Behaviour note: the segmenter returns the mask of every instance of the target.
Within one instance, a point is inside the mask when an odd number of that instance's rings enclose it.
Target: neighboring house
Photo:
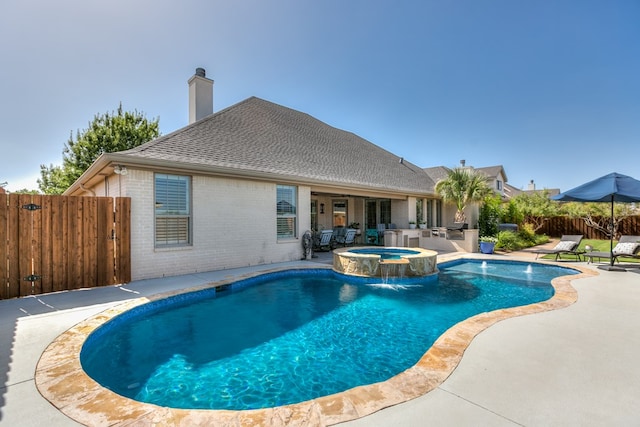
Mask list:
[[[476,168],[476,170],[485,174],[488,178],[488,185],[499,195],[504,199],[505,197],[505,188],[507,181],[507,177],[502,165],[495,166]]]
[[[262,264],[300,260],[303,254],[301,237],[306,230],[346,226],[352,222],[359,222],[362,228],[376,228],[378,224],[393,224],[399,229],[409,228],[409,222],[415,220],[419,209],[432,226],[447,225],[440,201],[434,192],[434,180],[424,170],[352,133],[332,127],[304,113],[253,97],[213,114],[213,81],[205,77],[205,71],[199,68],[189,82],[190,125],[128,151],[102,154],[64,194],[131,197],[132,280]]]
[[[526,190],[518,189],[508,184],[505,185],[505,197],[507,200],[522,194],[545,193],[547,197],[551,197],[555,195],[560,194],[560,189],[555,188],[551,189],[544,189],[540,190],[536,189],[536,186],[534,180],[531,180]]]

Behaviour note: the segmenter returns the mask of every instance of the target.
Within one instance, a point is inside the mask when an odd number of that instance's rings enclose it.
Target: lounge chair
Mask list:
[[[333,234],[333,230],[329,229],[330,230],[322,230],[318,236],[317,234],[314,244],[314,250],[329,250],[333,249],[333,239],[332,241]]]
[[[621,237],[618,243],[613,249],[613,258],[614,262],[620,262],[619,258],[627,258],[640,259],[640,236],[621,236]],[[612,252],[597,251],[593,251],[583,254],[588,263],[592,263],[594,258],[611,260]]]
[[[578,261],[580,261],[580,254],[583,252],[578,250],[579,245],[584,235],[563,235],[558,243],[554,248],[550,249],[541,249],[528,251],[536,254],[536,259],[541,255],[554,254],[556,262],[559,259],[560,255],[565,254],[575,255]]]
[[[356,230],[354,229],[348,228],[345,233],[338,236],[335,239],[336,244],[339,244],[343,246],[353,245],[355,242]]]

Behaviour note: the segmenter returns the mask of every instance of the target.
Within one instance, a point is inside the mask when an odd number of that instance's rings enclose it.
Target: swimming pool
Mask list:
[[[478,313],[547,300],[552,296],[551,278],[576,272],[565,268],[496,261],[486,265],[476,260],[443,264],[439,276],[428,280],[414,280],[392,285],[364,279],[347,279],[328,270],[288,271],[237,282],[221,292],[213,289],[180,295],[141,306],[116,317],[93,332],[82,348],[81,363],[86,372],[104,386],[124,396],[158,405],[183,408],[246,409],[276,406],[299,402],[388,379],[414,365],[441,334],[452,325]]]

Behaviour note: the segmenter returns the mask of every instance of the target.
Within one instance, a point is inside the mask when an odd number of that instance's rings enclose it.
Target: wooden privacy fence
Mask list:
[[[125,283],[131,281],[130,244],[130,198],[116,198],[106,197],[50,196],[23,194],[0,194],[0,299],[12,298],[58,291]]]
[[[575,235],[582,234],[585,239],[601,239],[606,240],[610,237],[603,232],[592,227],[587,226],[584,220],[580,218],[572,218],[560,216],[548,218],[541,229],[536,232],[539,234],[545,234],[549,236],[556,237],[573,234]],[[640,235],[640,216],[630,216],[622,219],[617,229],[618,235]]]

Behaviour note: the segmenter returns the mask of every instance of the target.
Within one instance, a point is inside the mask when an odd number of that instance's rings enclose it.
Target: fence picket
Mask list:
[[[41,235],[40,246],[40,250],[41,260],[39,272],[41,274],[40,287],[42,293],[53,292],[53,282],[52,271],[53,267],[52,252],[52,243],[53,239],[52,230],[52,197],[41,197],[41,203],[42,207],[40,237]]]
[[[68,281],[68,253],[66,249],[66,240],[68,223],[67,219],[68,215],[68,198],[61,196],[50,196],[51,204],[51,221],[52,227],[50,231],[52,239],[52,254],[52,291],[59,291],[66,290]]]
[[[0,192],[0,299],[4,299],[9,298],[8,293],[8,244],[5,244],[8,240],[7,232],[8,228],[8,198],[6,194]]]
[[[21,296],[30,295],[34,293],[34,286],[33,282],[25,279],[33,274],[32,254],[33,248],[33,220],[34,214],[38,211],[32,211],[23,207],[31,204],[32,198],[30,194],[20,194],[18,201],[18,235],[19,241],[17,242],[19,274],[19,291]]]
[[[116,241],[116,283],[127,283],[131,281],[131,269],[130,252],[131,248],[130,231],[131,198],[126,198],[118,197],[116,200],[115,223]]]
[[[19,246],[18,248],[19,236],[18,218],[19,210],[19,195],[15,194],[10,194],[7,210],[8,221],[7,222],[7,251],[9,255],[8,260],[7,291],[7,297],[12,298],[20,296],[20,289],[19,252]]]

